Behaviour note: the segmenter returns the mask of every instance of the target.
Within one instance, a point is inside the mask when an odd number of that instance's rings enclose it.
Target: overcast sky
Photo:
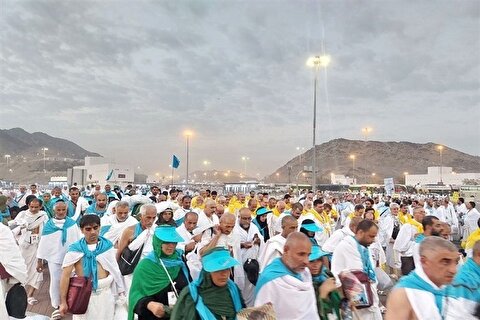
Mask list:
[[[247,171],[250,175],[271,173],[298,153],[296,146],[312,147],[313,73],[305,64],[307,57],[324,52],[332,56],[326,73],[320,72],[318,98],[318,144],[335,138],[362,139],[361,127],[373,127],[368,139],[387,141],[436,142],[475,155],[480,155],[480,1],[111,1],[23,1],[1,0],[0,128],[21,127],[30,132],[38,131],[74,141],[86,149],[141,168],[142,172],[167,174],[173,153],[180,158],[181,168],[185,169],[185,139],[181,132],[190,128],[194,133],[191,142],[191,170],[200,169],[204,160],[211,161],[210,168],[243,171],[242,156],[249,156]]]

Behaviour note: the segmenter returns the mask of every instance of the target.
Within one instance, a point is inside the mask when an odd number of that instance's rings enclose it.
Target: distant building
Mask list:
[[[442,182],[446,185],[462,185],[464,180],[476,180],[480,179],[480,173],[458,173],[454,172],[452,167],[428,167],[427,174],[409,174],[405,176],[406,185],[412,186],[419,185],[436,184]]]
[[[343,175],[339,175],[332,173],[331,172],[330,177],[331,184],[348,185],[356,184],[356,178]]]
[[[67,185],[68,181],[67,177],[65,176],[52,176],[48,184],[51,188],[59,186],[60,187]]]
[[[67,176],[68,184],[71,185],[76,182],[78,185],[83,186],[91,184],[101,184],[99,185],[112,184],[125,185],[133,183],[135,175],[134,168],[132,165],[118,164],[111,159],[100,157],[85,157],[85,166],[76,166],[67,170]]]
[[[258,182],[254,181],[248,181],[244,182],[239,182],[225,183],[224,188],[225,192],[230,192],[239,193],[237,192],[247,193],[258,188]]]

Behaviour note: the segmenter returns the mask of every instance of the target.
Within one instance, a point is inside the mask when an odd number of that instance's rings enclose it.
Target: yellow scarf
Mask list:
[[[410,219],[407,223],[412,225],[417,229],[417,233],[422,233],[424,232],[422,224],[417,221],[414,219]]]
[[[408,222],[411,218],[409,214],[408,213],[404,214],[403,212],[399,211],[398,214],[398,218],[400,222],[402,225],[406,223],[408,223]]]
[[[469,237],[467,238],[466,242],[462,242],[462,247],[463,247],[468,250],[468,249],[472,249],[474,245],[477,241],[480,241],[480,228],[478,228],[478,229],[471,233]]]
[[[228,205],[229,212],[235,214],[236,214],[236,211],[244,207],[244,205],[239,201],[238,201],[236,197],[232,197]]]
[[[272,211],[273,215],[277,217],[281,216],[279,215],[281,214],[277,208],[274,208]]]
[[[338,217],[338,214],[336,210],[332,208],[330,212],[330,217],[334,219]]]

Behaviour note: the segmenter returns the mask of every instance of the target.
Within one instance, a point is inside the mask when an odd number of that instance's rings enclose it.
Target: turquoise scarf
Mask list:
[[[134,232],[134,239],[136,239],[143,231],[140,221],[136,226]]]
[[[415,241],[416,243],[420,243],[425,239],[425,235],[424,234],[420,234],[415,238]]]
[[[103,217],[106,212],[107,208],[106,207],[104,211],[96,211],[96,205],[97,204],[93,203],[86,209],[86,214],[95,214],[101,218]]]
[[[255,290],[255,296],[259,293],[261,287],[267,283],[277,278],[282,277],[286,275],[289,275],[301,281],[303,281],[300,274],[295,273],[287,268],[280,258],[276,258],[268,265],[266,267],[261,274],[256,285]]]
[[[360,254],[362,262],[363,267],[363,271],[367,274],[370,280],[375,282],[376,280],[376,275],[373,267],[371,262],[369,249],[360,244],[357,239],[353,236],[351,237],[356,241],[357,245],[357,248]]]
[[[463,298],[474,301],[479,302],[480,300],[480,266],[472,258],[468,258],[466,262],[460,269],[454,279],[451,285],[447,286],[447,292],[448,296],[453,296],[459,298]]]
[[[97,264],[96,257],[101,254],[112,248],[113,248],[113,244],[107,239],[100,236],[98,240],[97,246],[94,251],[89,251],[85,237],[69,246],[69,251],[71,251],[84,253],[82,267],[83,265],[83,272],[85,277],[91,277],[92,279],[93,290],[96,291],[98,285],[98,281]]]
[[[4,218],[6,218],[10,217],[10,212],[8,207],[6,207],[5,211],[1,212],[3,211],[0,211],[0,223],[2,222]]]
[[[442,315],[443,303],[443,299],[445,295],[445,290],[441,289],[437,289],[435,288],[424,280],[414,271],[408,275],[401,278],[399,282],[397,283],[396,288],[407,288],[420,290],[424,291],[429,292],[434,295],[436,305],[439,311],[439,314]]]
[[[62,245],[65,245],[67,237],[67,229],[72,226],[76,224],[76,222],[72,219],[66,216],[64,224],[62,228],[57,227],[54,222],[53,218],[48,220],[45,225],[42,232],[42,235],[48,235],[58,231],[62,231]]]

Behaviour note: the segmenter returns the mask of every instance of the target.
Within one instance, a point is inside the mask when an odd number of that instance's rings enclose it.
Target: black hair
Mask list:
[[[96,225],[100,226],[100,217],[94,214],[85,214],[80,220],[79,225],[82,230],[86,225],[91,225],[98,224]]]
[[[427,226],[432,226],[435,219],[436,220],[440,220],[435,216],[425,216],[422,220],[422,225],[424,229],[425,230]]]
[[[378,228],[377,224],[373,221],[369,220],[363,220],[357,225],[356,232],[361,231],[366,232],[370,230],[373,226],[377,228],[378,230]]]
[[[362,204],[357,204],[356,206],[355,204],[354,210],[357,211],[358,211],[365,208]]]
[[[323,203],[323,200],[321,199],[317,199],[313,201],[313,207],[317,207],[316,206]]]

